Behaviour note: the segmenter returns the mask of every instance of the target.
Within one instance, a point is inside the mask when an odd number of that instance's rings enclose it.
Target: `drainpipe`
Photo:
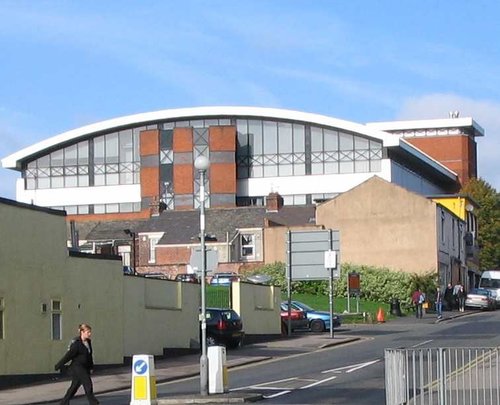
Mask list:
[[[229,258],[228,262],[231,263],[232,259],[231,255],[231,251],[230,247],[232,246],[234,241],[239,235],[239,229],[236,229],[236,231],[235,235],[228,243],[228,258]],[[229,240],[229,237],[226,238]],[[230,234],[228,233],[227,233],[228,235]]]

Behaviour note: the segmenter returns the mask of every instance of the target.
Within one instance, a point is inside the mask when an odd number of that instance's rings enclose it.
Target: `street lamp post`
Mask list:
[[[206,171],[208,170],[210,163],[207,157],[201,155],[194,161],[194,167],[198,170],[200,178],[199,194],[200,210],[200,230],[201,252],[201,311],[200,315],[201,325],[201,339],[202,353],[200,359],[200,393],[203,397],[208,395],[208,364],[206,338],[206,260],[205,237],[205,181]]]

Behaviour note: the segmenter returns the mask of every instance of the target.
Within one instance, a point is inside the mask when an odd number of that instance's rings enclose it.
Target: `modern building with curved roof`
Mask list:
[[[265,198],[270,192],[279,192],[286,205],[310,204],[345,192],[375,175],[423,195],[449,194],[458,191],[461,182],[476,175],[476,160],[475,137],[484,135],[482,128],[470,118],[464,118],[360,124],[321,115],[281,109],[250,107],[198,107],[165,110],[121,117],[73,129],[30,146],[2,159],[2,167],[19,171],[22,175],[16,186],[16,200],[52,208],[63,208],[77,219],[117,219],[149,217],[151,207],[160,204],[163,209],[193,209],[199,206],[199,177],[192,162],[202,154],[210,159],[206,188],[206,206],[211,207],[228,207],[264,204]]]

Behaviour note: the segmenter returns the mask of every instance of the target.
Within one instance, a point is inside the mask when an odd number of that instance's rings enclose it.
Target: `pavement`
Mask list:
[[[350,331],[354,331],[358,326],[346,324],[331,338],[328,332],[317,334],[308,332],[296,333],[289,337],[285,336],[278,339],[246,345],[236,350],[228,350],[226,356],[226,364],[228,369],[241,366],[296,354],[354,342],[363,338],[357,333],[348,336]],[[69,379],[65,376],[24,386],[14,387],[0,390],[0,405],[45,404],[60,401],[69,385]],[[169,358],[155,359],[155,373],[157,383],[161,383],[200,375],[200,354],[189,354]],[[131,388],[131,366],[121,366],[98,371],[92,375],[95,395]],[[258,395],[239,392],[201,396],[199,392],[187,396],[158,398],[158,404],[197,404],[254,402],[263,399]],[[414,324],[416,317],[410,316],[393,319],[388,323],[370,325],[362,324],[359,327],[365,326],[381,329],[386,325],[395,324]],[[441,322],[453,319],[457,317],[471,314],[471,312],[460,312],[445,313]],[[436,322],[436,316],[432,314],[425,314],[423,321]],[[84,395],[81,387],[78,395]]]

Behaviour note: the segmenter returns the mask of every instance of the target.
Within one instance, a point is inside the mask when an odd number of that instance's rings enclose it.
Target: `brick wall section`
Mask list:
[[[140,174],[141,196],[141,201],[142,211],[149,213],[149,207],[153,198],[159,198],[159,179],[160,175],[159,168],[159,144],[160,130],[146,130],[140,132],[140,153],[141,165]]]
[[[164,265],[183,265],[188,264],[190,259],[191,253],[191,246],[173,247],[165,247],[161,246],[156,248],[156,259],[157,263]]]
[[[219,126],[217,127],[210,127],[209,138],[209,142],[211,166],[209,171],[210,193],[212,197],[211,202],[211,207],[228,207],[235,206],[236,188],[236,128],[233,126]],[[224,194],[224,198],[217,198],[217,194]],[[230,202],[228,197],[232,197]]]
[[[216,127],[210,127],[209,132],[209,145],[210,151],[236,151],[236,128],[233,126],[218,126]]]
[[[144,210],[140,212],[119,213],[101,214],[90,214],[68,215],[67,218],[68,222],[72,220],[76,222],[95,221],[119,221],[128,220],[145,219],[150,217],[150,214],[149,210]]]
[[[406,138],[407,141],[435,159],[457,174],[462,184],[471,178],[477,176],[476,142],[467,135],[458,135],[456,136],[447,136]]]
[[[178,164],[174,165],[173,176],[173,184],[174,194],[193,194],[194,188],[193,180],[194,172],[194,168],[192,164]]]
[[[159,193],[159,169],[152,167],[141,167],[140,175],[141,189],[141,197],[151,197],[151,199],[154,197],[158,197]]]
[[[159,154],[159,138],[160,130],[145,130],[140,132],[140,156],[157,155]]]
[[[209,172],[210,190],[210,194],[236,194],[236,167],[235,163],[219,163],[215,164],[211,164]]]
[[[173,135],[173,149],[174,153],[179,152],[192,152],[193,148],[193,132],[192,128],[175,128]]]

